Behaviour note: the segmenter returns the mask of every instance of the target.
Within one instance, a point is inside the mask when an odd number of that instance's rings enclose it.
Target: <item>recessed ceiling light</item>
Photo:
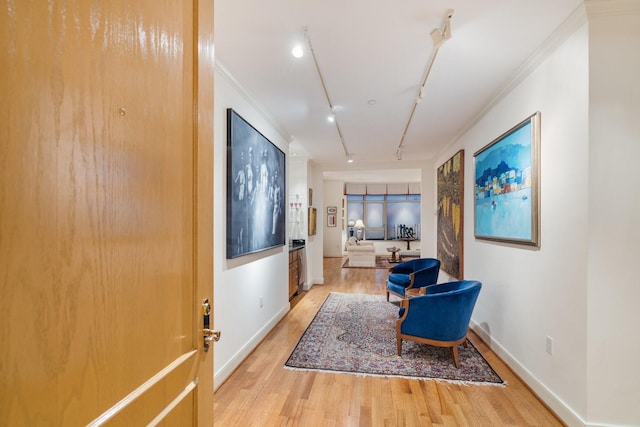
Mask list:
[[[294,57],[299,58],[301,58],[304,54],[304,52],[301,46],[300,45],[296,45],[292,50],[291,53]]]
[[[374,99],[370,99],[369,101],[368,99],[368,104],[371,105],[375,105],[377,101]]]

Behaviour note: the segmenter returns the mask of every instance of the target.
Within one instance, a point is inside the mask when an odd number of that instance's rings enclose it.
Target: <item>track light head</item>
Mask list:
[[[439,29],[435,29],[431,31],[430,35],[432,39],[433,43],[435,49],[439,49],[445,41],[451,38],[451,19],[453,15],[453,9],[450,9],[446,12],[442,27]]]

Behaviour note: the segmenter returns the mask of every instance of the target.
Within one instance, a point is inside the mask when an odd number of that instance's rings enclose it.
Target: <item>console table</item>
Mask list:
[[[410,250],[410,242],[417,240],[414,238],[402,238],[399,240],[405,241],[407,244],[407,250]]]

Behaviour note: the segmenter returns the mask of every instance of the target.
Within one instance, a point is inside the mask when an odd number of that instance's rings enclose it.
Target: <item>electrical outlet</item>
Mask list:
[[[553,338],[549,336],[547,336],[546,339],[546,352],[550,355],[554,354],[553,353]]]
[[[263,308],[263,298],[261,295],[259,298],[259,307],[262,308]]]

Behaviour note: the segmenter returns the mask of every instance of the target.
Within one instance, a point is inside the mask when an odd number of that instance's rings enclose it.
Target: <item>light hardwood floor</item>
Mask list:
[[[316,285],[292,301],[292,309],[256,349],[215,393],[214,426],[464,426],[559,426],[563,425],[477,336],[470,334],[470,340],[507,384],[503,386],[462,385],[430,380],[417,380],[286,370],[283,365],[329,292],[384,294],[386,269],[341,269],[342,258],[324,258],[324,285]]]

